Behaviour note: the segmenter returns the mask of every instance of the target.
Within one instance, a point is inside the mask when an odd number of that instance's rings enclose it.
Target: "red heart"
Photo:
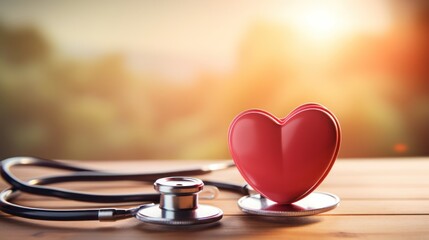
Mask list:
[[[321,105],[312,103],[303,105],[294,110],[285,119],[279,119],[267,112],[260,110],[248,110],[238,115],[231,124],[229,131],[229,148],[236,165],[241,174],[250,186],[267,198],[278,203],[287,204],[300,200],[312,192],[323,180],[328,174],[336,159],[340,143],[340,127],[337,119],[330,111]]]

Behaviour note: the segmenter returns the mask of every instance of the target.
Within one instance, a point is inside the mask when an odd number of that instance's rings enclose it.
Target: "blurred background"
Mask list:
[[[229,124],[235,115],[249,108],[263,109],[283,118],[298,105],[308,102],[319,102],[337,114],[344,134],[339,157],[429,156],[429,1],[372,0],[314,1],[226,1],[171,1],[46,1],[1,0],[0,5],[0,158],[18,155],[35,155],[49,158],[70,159],[221,159],[230,158],[227,145],[227,132]]]

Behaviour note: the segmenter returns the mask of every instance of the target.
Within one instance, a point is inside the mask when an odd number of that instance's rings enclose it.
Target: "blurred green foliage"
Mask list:
[[[229,74],[220,75],[204,71],[188,84],[166,80],[159,76],[147,73],[136,73],[128,69],[123,54],[112,54],[86,60],[78,60],[57,54],[53,45],[35,28],[9,28],[0,25],[0,157],[19,155],[35,155],[50,158],[88,159],[229,158],[227,143],[227,131],[229,123],[236,114],[249,108],[262,108],[282,117],[298,105],[310,101],[322,102],[338,115],[343,128],[344,139],[341,153],[343,157],[415,155],[427,155],[429,109],[428,90],[415,94],[416,90],[428,86],[423,79],[409,86],[376,80],[372,81],[375,75],[357,74],[343,78],[343,71],[351,72],[350,66],[362,64],[367,58],[348,50],[346,62],[341,54],[335,66],[343,66],[325,76],[319,76],[324,80],[318,83],[301,79],[304,71],[311,73],[312,69],[301,69],[290,53],[294,51],[291,36],[276,26],[260,24],[250,29],[244,37],[239,50],[235,69]],[[398,143],[406,145],[406,151],[396,151],[395,147]],[[410,96],[415,96],[414,100],[401,106]],[[363,83],[362,78],[370,79]]]
[[[203,81],[191,86],[184,86],[179,83],[166,83],[159,77],[151,75],[133,75],[124,64],[124,58],[119,54],[111,54],[86,61],[70,59],[66,57],[56,55],[51,45],[37,29],[31,27],[12,29],[0,25],[0,133],[1,142],[0,157],[17,155],[34,155],[52,158],[93,159],[144,158],[183,158],[189,156],[227,156],[224,140],[226,132],[218,139],[204,136],[220,129],[207,129],[201,120],[189,116],[202,109],[204,104],[205,90],[212,87]],[[191,144],[196,151],[189,152],[189,149],[183,148],[184,144]]]

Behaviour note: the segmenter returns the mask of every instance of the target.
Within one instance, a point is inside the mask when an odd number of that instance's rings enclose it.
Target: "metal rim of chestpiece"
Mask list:
[[[168,177],[159,179],[154,183],[154,187],[160,194],[160,203],[155,205],[139,209],[136,214],[136,218],[144,222],[165,225],[190,225],[210,223],[218,221],[223,217],[223,213],[219,208],[211,206],[198,204],[198,193],[202,190],[204,185],[202,181],[198,179],[189,177]]]
[[[301,200],[300,200],[291,204],[279,204],[268,199],[258,194],[253,195],[245,196],[239,199],[238,204],[239,208],[244,212],[251,214],[266,216],[279,217],[293,217],[308,216],[317,214],[325,212],[331,210],[335,208],[339,205],[340,199],[336,195],[328,193],[322,192],[313,192]]]

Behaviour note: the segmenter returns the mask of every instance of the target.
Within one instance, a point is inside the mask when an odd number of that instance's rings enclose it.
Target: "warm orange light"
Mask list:
[[[398,143],[393,146],[393,150],[397,153],[404,153],[408,151],[408,146],[406,144],[400,143]]]

